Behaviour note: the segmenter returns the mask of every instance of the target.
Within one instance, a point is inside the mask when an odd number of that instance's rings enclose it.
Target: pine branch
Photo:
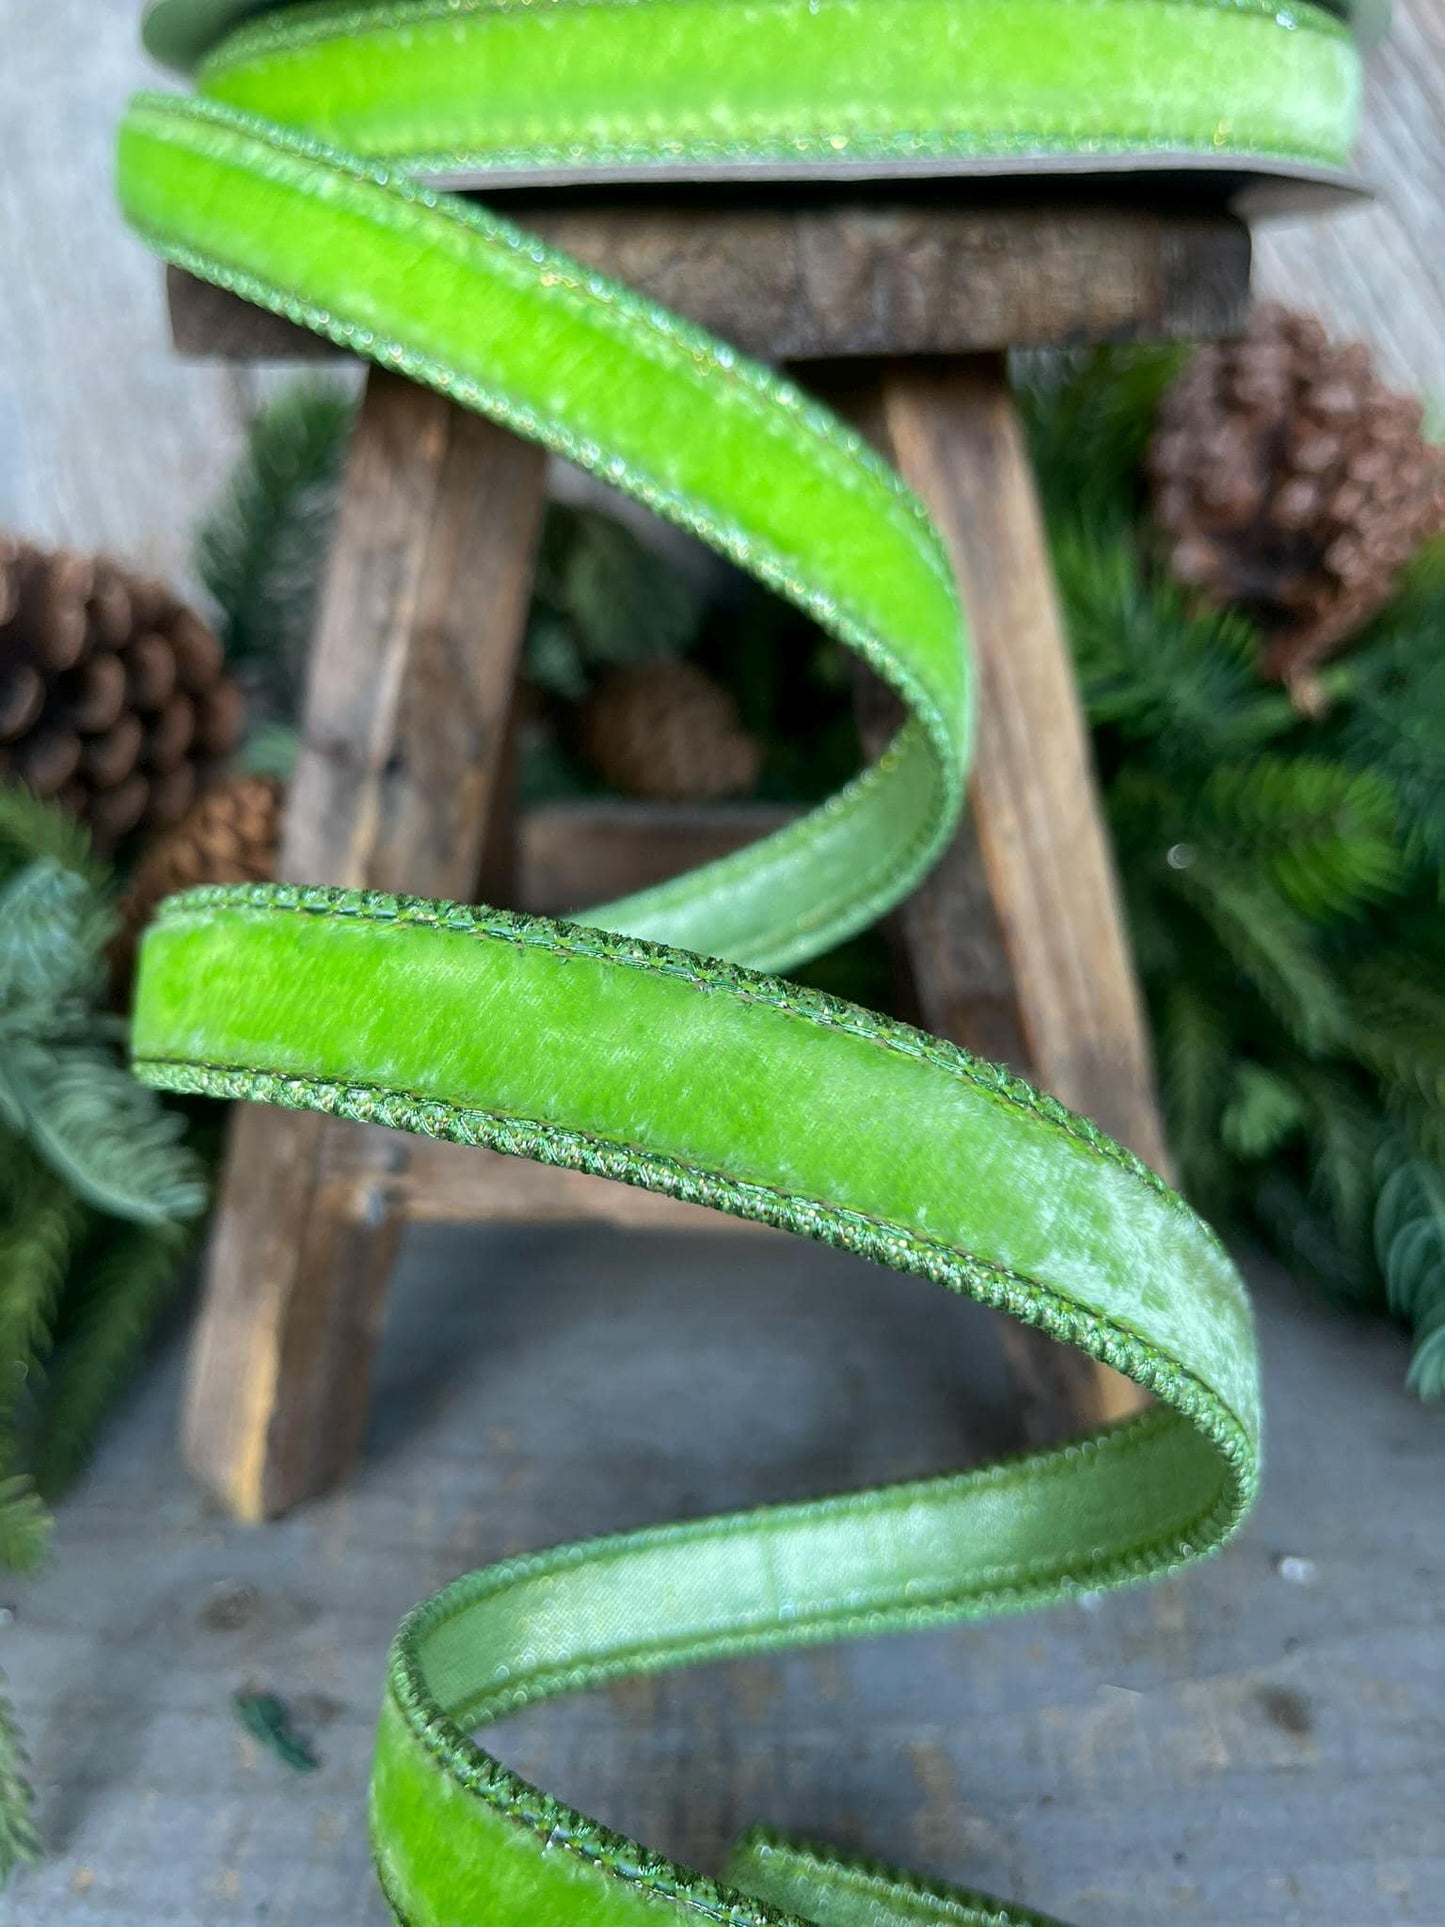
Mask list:
[[[1374,1225],[1376,1252],[1386,1283],[1391,1310],[1411,1327],[1415,1343],[1407,1382],[1423,1400],[1445,1400],[1445,1171],[1408,1156],[1393,1164],[1387,1162],[1376,1205]]]
[[[133,1373],[160,1318],[176,1290],[192,1240],[189,1233],[173,1225],[152,1226],[122,1225],[100,1227],[97,1244],[85,1253],[67,1288],[64,1333],[48,1367],[47,1386],[28,1455],[39,1492],[47,1499],[55,1500],[84,1467],[106,1415]]]
[[[1010,358],[1010,374],[1029,441],[1034,474],[1051,518],[1074,513],[1087,501],[1091,521],[1132,520],[1138,508],[1139,477],[1160,399],[1181,368],[1187,350],[1172,346],[1119,349],[1101,347],[1083,354],[1018,353]]]
[[[1353,1015],[1352,1047],[1356,1056],[1378,1076],[1387,1105],[1413,1107],[1414,1102],[1445,1124],[1445,955],[1434,953],[1415,955],[1398,939],[1386,955],[1370,953],[1346,968]]]
[[[569,701],[583,696],[598,668],[681,655],[696,641],[700,618],[699,600],[687,581],[669,561],[655,553],[625,525],[592,509],[555,504],[550,510],[543,530],[527,644],[528,669],[539,686]]]
[[[225,498],[202,525],[197,540],[197,570],[220,611],[222,639],[234,664],[252,668],[264,683],[282,720],[297,714],[325,552],[355,410],[351,399],[333,387],[304,382],[289,387],[259,411]]]
[[[1178,1161],[1185,1191],[1202,1209],[1224,1210],[1229,1192],[1228,1172],[1222,1153],[1219,1122],[1230,1089],[1234,1044],[1227,1026],[1207,999],[1184,981],[1172,981],[1164,988],[1157,1005],[1157,1038],[1160,1090],[1169,1141]]]
[[[204,1208],[207,1190],[199,1163],[185,1143],[183,1115],[165,1107],[99,1044],[87,1041],[39,1043],[13,1039],[0,1060],[0,1112],[19,1119],[31,1144],[87,1204],[114,1216],[149,1224],[194,1217]]]
[[[1336,1299],[1360,1309],[1381,1310],[1383,1293],[1377,1267],[1369,1253],[1341,1245],[1329,1206],[1288,1168],[1266,1166],[1253,1188],[1250,1202],[1254,1219],[1286,1264]]]
[[[0,1207],[0,1373],[0,1452],[7,1461],[13,1452],[16,1407],[23,1380],[30,1376],[51,1326],[72,1235],[72,1204],[51,1175],[37,1168],[20,1145],[10,1145],[4,1163],[8,1193]],[[0,1888],[19,1864],[37,1857],[39,1845],[33,1822],[33,1796],[26,1776],[27,1758],[0,1673]],[[0,1564],[17,1571],[31,1570],[44,1558],[49,1546],[49,1521],[29,1479],[12,1475],[0,1478]]]
[[[115,923],[95,890],[81,875],[61,867],[52,857],[41,857],[15,872],[0,889],[0,1036],[6,1029],[35,1031],[55,1021],[65,1006],[98,997],[104,984],[102,954]]]
[[[1275,1157],[1302,1126],[1306,1112],[1298,1090],[1278,1072],[1255,1060],[1243,1059],[1234,1065],[1230,1093],[1219,1119],[1219,1139],[1230,1156],[1243,1163],[1256,1164]]]
[[[1318,956],[1309,925],[1268,887],[1245,873],[1206,858],[1169,872],[1170,887],[1201,914],[1239,973],[1308,1055],[1319,1055],[1341,1042],[1349,1030],[1347,1007],[1338,982]]]
[[[1345,1298],[1382,1305],[1387,1288],[1416,1326],[1416,1389],[1445,1383],[1445,1310],[1434,1284],[1440,1193],[1412,1177],[1407,1228],[1386,1239],[1374,1163],[1387,1139],[1438,1187],[1445,1168],[1445,539],[1408,567],[1392,601],[1346,655],[1320,673],[1330,707],[1323,720],[1304,719],[1258,672],[1259,639],[1248,620],[1207,611],[1165,579],[1149,538],[1141,466],[1168,364],[1127,350],[1082,357],[1027,358],[1021,396],[1143,982],[1155,1021],[1162,1099],[1186,1189],[1216,1215],[1250,1212],[1290,1261]]]
[[[32,1479],[27,1475],[0,1476],[0,1568],[19,1573],[30,1572],[39,1567],[48,1555],[52,1534],[52,1522]]]
[[[0,1390],[0,1464],[14,1460],[14,1431],[18,1406],[26,1386],[34,1381],[49,1343],[80,1219],[79,1207],[64,1183],[14,1139],[3,1145],[8,1183],[0,1205]]]
[[[33,1820],[33,1795],[26,1776],[29,1763],[16,1719],[5,1689],[4,1675],[0,1672],[0,1888],[20,1864],[32,1862],[39,1857],[40,1844]]]
[[[105,880],[106,872],[91,851],[88,833],[79,823],[22,787],[0,785],[0,883],[6,882],[18,870],[36,861],[48,859],[63,870],[73,872],[98,889]]]
[[[1295,717],[1286,696],[1262,684],[1257,674],[1258,636],[1252,625],[1236,613],[1191,611],[1180,591],[1146,574],[1132,529],[1087,517],[1078,508],[1050,525],[1051,547],[1084,704],[1091,724],[1117,731],[1128,744],[1150,744],[1158,754],[1207,766],[1219,758],[1242,755],[1294,727]]]
[[[1371,1251],[1375,1188],[1374,1174],[1386,1128],[1380,1111],[1354,1077],[1339,1068],[1300,1063],[1294,1067],[1294,1078],[1305,1112],[1311,1193],[1328,1213],[1338,1250],[1357,1268],[1365,1268]]]
[[[1390,782],[1399,797],[1409,853],[1434,869],[1438,888],[1445,891],[1445,541],[1444,537],[1427,546],[1408,569],[1394,597],[1346,657],[1326,670],[1322,684],[1332,705],[1327,728],[1342,753],[1358,767],[1376,771]]]
[[[1373,770],[1357,770],[1317,755],[1265,753],[1217,768],[1206,781],[1199,802],[1203,833],[1237,858],[1273,878],[1284,898],[1304,917],[1317,924],[1352,915],[1405,887],[1406,867],[1401,853],[1397,798],[1390,784]]]

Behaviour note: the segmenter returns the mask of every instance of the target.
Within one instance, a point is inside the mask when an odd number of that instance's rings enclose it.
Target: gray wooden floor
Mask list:
[[[1008,1444],[1010,1426],[988,1320],[928,1286],[785,1240],[538,1233],[419,1233],[409,1246],[382,1355],[378,1417],[362,1472],[349,1491],[265,1531],[213,1517],[178,1470],[172,1444],[180,1360],[168,1356],[134,1399],[90,1478],[65,1509],[54,1571],[16,1595],[0,1648],[35,1743],[50,1858],[0,1905],[13,1927],[384,1926],[367,1867],[363,1811],[370,1733],[390,1633],[407,1606],[458,1570],[566,1536],[935,1469]],[[1208,1565],[1154,1588],[981,1626],[675,1675],[542,1708],[498,1729],[504,1758],[577,1803],[708,1869],[742,1827],[759,1819],[1038,1903],[1082,1927],[1394,1927],[1440,1920],[1445,1880],[1445,1420],[1401,1396],[1402,1341],[1320,1309],[1284,1280],[1259,1277],[1270,1427],[1266,1495],[1241,1540]],[[282,1694],[324,1758],[320,1772],[299,1777],[238,1728],[228,1698],[246,1685]]]

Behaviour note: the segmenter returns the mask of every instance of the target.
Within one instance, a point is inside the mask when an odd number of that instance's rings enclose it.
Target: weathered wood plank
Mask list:
[[[476,875],[504,739],[542,509],[543,457],[532,447],[398,377],[372,375],[354,442],[311,667],[304,728],[282,853],[282,874],[302,880],[465,897]],[[350,1127],[314,1117],[243,1108],[234,1119],[187,1399],[185,1451],[193,1470],[242,1517],[268,1516],[321,1489],[349,1463],[364,1424],[371,1352],[400,1229],[398,1180],[406,1165],[406,1140],[373,1133],[360,1140],[374,1169],[369,1184],[326,1179],[327,1146]]]
[[[897,916],[923,1022],[972,1049],[1013,1062],[1063,1102],[1093,1118],[1157,1169],[1169,1168],[1153,1083],[1152,1059],[1043,529],[1024,442],[1001,360],[978,357],[933,365],[885,364],[874,387],[845,397],[856,418],[889,452],[926,505],[948,546],[968,616],[978,682],[978,733],[967,820],[955,845]],[[1009,1322],[1004,1334],[1033,1438],[1042,1441],[1137,1408],[1143,1395],[1116,1374]]]
[[[926,369],[892,365],[883,374],[882,404],[891,445],[902,472],[926,502],[953,558],[969,620],[978,677],[979,722],[969,807],[1006,952],[1011,959],[1022,1031],[1034,1069],[1055,1096],[1088,1114],[1157,1168],[1168,1164],[1154,1095],[1151,1051],[1124,927],[1110,845],[1098,803],[1092,760],[1021,427],[1000,365],[979,359]]]
[[[410,1144],[403,1159],[396,1156],[396,1135],[374,1127],[359,1126],[329,1134],[321,1166],[321,1184],[333,1202],[329,1214],[346,1223],[367,1223],[384,1213],[388,1222],[469,1224],[590,1223],[640,1229],[724,1233],[763,1229],[700,1207],[577,1171],[551,1168],[486,1150],[425,1139]]]
[[[818,359],[882,353],[911,354],[1092,341],[1216,336],[1237,331],[1247,303],[1250,255],[1248,229],[1225,214],[1170,214],[1112,205],[809,203],[736,206],[722,200],[667,206],[645,201],[616,206],[531,203],[517,215],[523,224],[586,265],[606,273],[766,359]],[[336,352],[304,331],[172,270],[168,281],[174,339],[183,354],[246,360]]]
[[[517,824],[516,882],[518,907],[538,914],[559,915],[629,894],[723,857],[775,831],[793,819],[797,812],[769,804],[674,806],[591,798],[537,805],[520,813]]]

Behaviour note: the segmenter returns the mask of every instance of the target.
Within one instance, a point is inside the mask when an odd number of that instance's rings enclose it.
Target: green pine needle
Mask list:
[[[39,1857],[40,1844],[33,1820],[33,1795],[27,1777],[28,1759],[16,1719],[4,1687],[4,1675],[0,1672],[0,1888],[19,1865],[35,1861]]]
[[[1161,991],[1155,1016],[1160,1089],[1169,1140],[1190,1194],[1206,1207],[1228,1196],[1228,1176],[1219,1123],[1230,1093],[1235,1056],[1228,1026],[1210,1000],[1186,982],[1174,981]]]
[[[99,889],[105,880],[104,867],[93,857],[87,831],[69,816],[18,786],[0,787],[0,884],[8,881],[15,871],[35,861],[47,859],[65,871],[72,872]]]
[[[294,1772],[304,1774],[316,1771],[320,1763],[314,1750],[296,1729],[290,1711],[282,1700],[272,1693],[245,1689],[232,1694],[232,1708],[241,1725]]]
[[[1391,1109],[1401,1117],[1418,1150],[1429,1157],[1445,1147],[1445,936],[1443,932],[1433,954],[1398,941],[1390,954],[1366,957],[1354,964],[1348,979],[1353,1005],[1353,1047],[1358,1059],[1376,1073]],[[1437,910],[1433,915],[1437,925],[1443,914]]]
[[[106,904],[83,877],[44,856],[15,871],[0,892],[0,1032],[39,1031],[64,1018],[77,1000],[98,999],[103,991],[103,952],[114,925]]]
[[[197,1215],[206,1198],[201,1164],[184,1142],[185,1118],[129,1076],[120,1059],[120,1025],[104,1008],[107,945],[113,928],[108,876],[92,861],[85,838],[53,808],[16,789],[0,789],[0,1567],[29,1571],[47,1554],[51,1526],[34,1472],[40,1470],[52,1491],[79,1462],[110,1396],[133,1364],[178,1265],[181,1234],[171,1221]],[[0,1696],[0,1880],[37,1850],[23,1750],[10,1704]],[[87,1275],[75,1263],[98,1213],[111,1254]],[[56,1341],[63,1334],[63,1375],[52,1378]]]
[[[1147,513],[1141,466],[1170,358],[1128,350],[1028,360],[1022,402],[1143,985],[1153,1018],[1166,1123],[1187,1190],[1219,1221],[1253,1221],[1295,1267],[1355,1304],[1393,1303],[1417,1334],[1411,1385],[1436,1396],[1445,1377],[1445,1296],[1438,1287],[1439,1177],[1445,1163],[1445,539],[1420,554],[1390,605],[1320,680],[1329,706],[1322,720],[1305,719],[1260,672],[1260,635],[1243,613],[1211,610],[1167,580]],[[1388,1141],[1409,1169],[1382,1191],[1375,1162]]]
[[[184,1116],[158,1103],[102,1045],[84,1041],[69,1043],[14,1040],[0,1057],[0,1114],[19,1121],[31,1143],[82,1199],[100,1211],[138,1223],[157,1224],[197,1216],[208,1196],[200,1164],[184,1141]]]
[[[1303,1051],[1313,1056],[1342,1040],[1348,1028],[1347,1007],[1338,982],[1319,955],[1309,925],[1276,892],[1247,869],[1199,859],[1170,874],[1173,890],[1200,914],[1238,974],[1282,1024]]]
[[[1292,726],[1293,714],[1287,698],[1261,683],[1255,669],[1259,641],[1253,626],[1235,614],[1192,611],[1181,593],[1148,574],[1128,526],[1094,519],[1091,507],[1086,520],[1081,508],[1051,527],[1051,550],[1066,610],[1082,695],[1091,723],[1117,731],[1124,742],[1154,745],[1175,759],[1208,768],[1221,757],[1251,753]]]
[[[1303,916],[1318,924],[1354,914],[1400,890],[1405,880],[1397,796],[1389,783],[1374,770],[1358,770],[1318,755],[1266,753],[1213,770],[1200,796],[1200,810],[1223,845],[1271,875],[1284,898]]]
[[[6,1433],[13,1427],[18,1406],[31,1391],[49,1344],[81,1217],[80,1209],[69,1187],[16,1140],[0,1140],[0,1154],[5,1158],[7,1182],[0,1200],[0,1462],[8,1463],[13,1456]]]
[[[1390,1307],[1411,1328],[1415,1343],[1407,1381],[1423,1400],[1445,1400],[1445,1171],[1408,1156],[1391,1167],[1388,1163],[1375,1208],[1374,1231],[1377,1257],[1386,1281]]]
[[[326,548],[355,411],[352,398],[331,386],[305,382],[289,386],[261,409],[251,427],[245,454],[234,472],[226,496],[203,523],[196,542],[197,570],[220,611],[222,638],[231,663],[252,671],[277,718],[290,719],[297,714]]]
[[[106,1415],[133,1373],[160,1318],[176,1292],[192,1237],[178,1226],[102,1225],[69,1280],[61,1340],[48,1366],[46,1394],[36,1422],[29,1457],[38,1491],[49,1501],[58,1497],[85,1466]]]
[[[1243,1163],[1258,1163],[1274,1158],[1301,1127],[1307,1113],[1299,1092],[1281,1074],[1258,1062],[1243,1058],[1233,1065],[1229,1097],[1219,1117],[1219,1138],[1226,1153]]]
[[[1114,518],[1132,519],[1137,507],[1142,466],[1158,403],[1183,364],[1187,352],[1174,344],[1120,352],[1106,347],[1083,353],[1021,352],[1011,357],[1010,372],[1030,441],[1034,472],[1052,523],[1076,514],[1085,503],[1090,520],[1105,523]]]
[[[17,1573],[30,1572],[39,1567],[48,1556],[52,1534],[52,1522],[33,1481],[27,1474],[0,1478],[0,1568]]]
[[[22,1399],[31,1395],[55,1319],[79,1210],[66,1188],[17,1142],[0,1143],[6,1185],[0,1200],[0,1463],[10,1464],[16,1447],[16,1413]],[[33,1797],[26,1776],[27,1758],[0,1674],[0,1888],[16,1866],[37,1856],[39,1846],[32,1819]],[[50,1540],[50,1521],[28,1477],[10,1472],[0,1479],[0,1565],[15,1571],[30,1571],[46,1557]]]
[[[572,702],[584,695],[598,671],[609,666],[680,656],[692,647],[697,637],[701,612],[697,595],[672,564],[654,552],[625,525],[591,508],[557,504],[549,510],[541,543],[527,643],[527,666],[534,681],[546,691]]]
[[[1325,670],[1321,683],[1336,705],[1324,731],[1354,767],[1371,770],[1390,784],[1398,799],[1406,853],[1433,871],[1437,896],[1445,896],[1445,633],[1445,541],[1432,544],[1430,567],[1417,566],[1397,597],[1350,654]]]

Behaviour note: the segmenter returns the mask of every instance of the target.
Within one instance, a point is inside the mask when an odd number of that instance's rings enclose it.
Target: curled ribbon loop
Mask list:
[[[611,178],[672,168],[944,167],[962,154],[1220,152],[1338,165],[1347,144],[1358,77],[1349,35],[1323,12],[1192,0],[430,0],[281,9],[231,0],[159,0],[150,25],[156,50],[203,68],[200,96],[142,95],[121,131],[120,184],[127,217],[166,259],[441,391],[583,466],[697,535],[815,617],[894,686],[907,718],[886,752],[826,805],[747,851],[567,924],[416,899],[291,885],[199,889],[169,901],[145,942],[132,1037],[137,1074],[158,1087],[318,1110],[603,1174],[836,1245],[1001,1309],[1129,1375],[1157,1402],[1097,1437],[1006,1463],[877,1491],[640,1531],[513,1560],[460,1579],[410,1616],[392,1653],[372,1784],[372,1840],[386,1897],[406,1927],[640,1927],[660,1909],[738,1927],[899,1927],[923,1921],[1038,1925],[1029,1911],[754,1834],[719,1884],[617,1835],[516,1778],[470,1737],[489,1721],[554,1694],[661,1667],[1017,1609],[1166,1572],[1220,1545],[1250,1505],[1258,1468],[1257,1362],[1243,1286],[1210,1230],[1141,1162],[1049,1098],[948,1043],[773,976],[871,922],[923,875],[957,821],[973,713],[964,629],[947,561],[922,509],[883,462],[794,386],[426,177]]]

